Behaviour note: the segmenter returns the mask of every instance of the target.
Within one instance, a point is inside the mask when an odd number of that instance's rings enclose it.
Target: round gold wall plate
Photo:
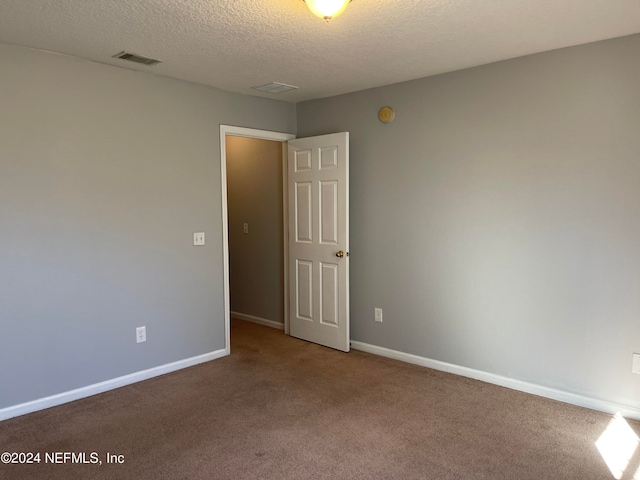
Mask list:
[[[383,107],[379,110],[378,115],[379,120],[383,123],[389,123],[393,121],[395,117],[395,113],[392,107],[386,106],[384,107]]]

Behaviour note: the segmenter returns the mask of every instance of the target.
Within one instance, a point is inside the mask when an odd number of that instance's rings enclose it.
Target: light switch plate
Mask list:
[[[633,356],[632,369],[632,373],[640,374],[640,354],[634,352]]]
[[[249,228],[248,223],[243,223],[243,232],[244,234],[248,234],[249,232]]]
[[[193,245],[196,246],[200,246],[205,245],[205,233],[203,232],[193,233]]]

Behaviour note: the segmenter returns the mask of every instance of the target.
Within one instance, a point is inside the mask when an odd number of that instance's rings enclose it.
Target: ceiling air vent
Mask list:
[[[133,62],[150,66],[156,65],[163,62],[159,60],[130,53],[123,51],[113,56],[113,58],[117,58]]]
[[[285,84],[276,82],[272,82],[272,83],[260,86],[255,86],[250,88],[261,91],[274,94],[281,93],[287,91],[298,89],[300,87]]]

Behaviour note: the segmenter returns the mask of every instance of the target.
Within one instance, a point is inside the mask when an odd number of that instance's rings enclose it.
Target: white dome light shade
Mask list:
[[[320,18],[327,20],[327,21],[339,15],[344,12],[351,0],[304,0],[311,12]]]

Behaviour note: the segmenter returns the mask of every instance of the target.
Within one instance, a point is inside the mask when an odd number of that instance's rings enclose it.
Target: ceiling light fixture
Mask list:
[[[352,0],[303,0],[312,13],[320,18],[328,21],[344,12],[351,1]]]

